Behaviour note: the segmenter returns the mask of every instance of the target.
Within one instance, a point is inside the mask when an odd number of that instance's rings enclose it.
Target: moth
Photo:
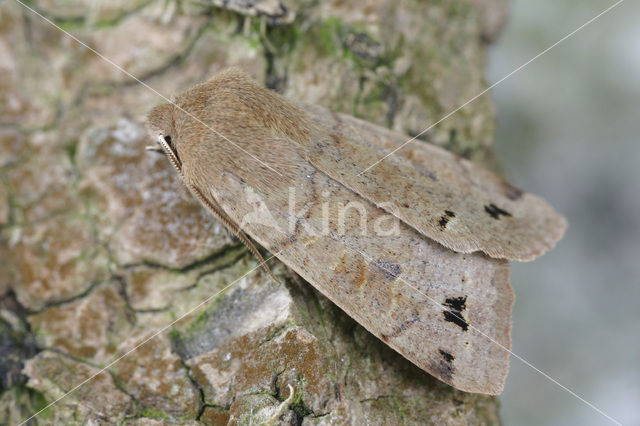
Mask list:
[[[509,366],[511,312],[514,296],[509,280],[508,260],[530,261],[555,245],[565,231],[567,221],[538,196],[519,190],[501,178],[441,148],[419,141],[362,172],[408,139],[405,135],[319,106],[293,102],[261,86],[239,69],[228,69],[176,96],[174,103],[164,103],[150,110],[146,125],[191,192],[213,214],[241,238],[264,265],[264,261],[247,236],[271,252],[372,333],[428,373],[458,389],[474,393],[501,394]]]

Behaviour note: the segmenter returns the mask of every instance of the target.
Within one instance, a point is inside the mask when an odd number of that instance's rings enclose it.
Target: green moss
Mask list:
[[[56,19],[55,22],[60,28],[66,31],[72,31],[86,28],[85,27],[84,19]]]
[[[168,334],[169,339],[171,342],[175,342],[176,341],[181,337],[181,333],[176,329],[174,328],[170,328]]]
[[[473,139],[472,135],[464,135],[460,138],[456,129],[451,129],[449,139],[444,146],[444,148],[464,158],[471,159],[474,154],[481,151],[483,148],[483,144],[479,141]]]
[[[46,408],[49,403],[43,393],[20,384],[4,390],[0,395],[0,417],[4,420],[4,424],[17,424],[38,412],[38,416],[28,424],[35,424],[53,417],[52,411],[54,406]]]
[[[47,419],[52,417],[52,406],[47,408],[48,402],[43,393],[39,392],[39,391],[24,387],[24,391],[28,396],[35,409],[35,412],[40,412],[38,415],[40,418]]]
[[[177,344],[182,341],[187,339],[191,336],[195,336],[199,335],[202,329],[207,326],[208,322],[208,317],[213,314],[216,309],[216,302],[219,301],[217,297],[216,300],[213,300],[208,308],[200,312],[194,320],[187,329],[182,332],[175,329],[171,329],[175,332],[170,336],[172,339],[172,343]]]
[[[163,412],[154,407],[143,407],[140,413],[142,417],[144,417],[156,419],[169,419],[172,417],[166,413]]]
[[[318,47],[325,56],[342,56],[344,50],[340,41],[340,35],[343,29],[343,23],[339,18],[331,17],[321,23],[313,32],[311,39],[315,41]]]
[[[267,390],[256,390],[249,393],[246,395],[264,395],[272,397],[277,399],[278,393],[270,389],[265,389]]]
[[[148,0],[144,2],[141,2],[129,10],[125,10],[115,16],[108,18],[99,19],[90,23],[85,16],[71,17],[62,17],[48,16],[48,18],[61,28],[68,31],[75,30],[87,30],[88,28],[93,29],[99,29],[115,27],[122,22],[125,18],[142,9],[152,2],[152,0]]]
[[[234,404],[238,404],[233,411],[241,414],[237,418],[237,424],[264,424],[264,413],[260,413],[264,408],[277,406],[278,401],[272,395],[265,393],[256,393],[252,394],[247,394],[238,398]]]
[[[282,26],[268,27],[265,35],[270,45],[276,48],[276,53],[281,54],[289,52],[293,50],[302,36],[299,26],[295,25],[286,25]]]
[[[208,302],[209,306],[200,312],[196,318],[190,323],[186,329],[181,331],[174,328],[171,328],[172,332],[169,336],[173,345],[176,346],[180,346],[182,342],[189,340],[193,337],[196,337],[202,334],[203,330],[207,329],[210,325],[210,317],[214,316],[216,311],[218,308],[218,303],[226,297],[225,293],[223,293]]]
[[[442,3],[447,8],[448,16],[449,18],[458,17],[470,17],[473,10],[470,2],[466,1],[456,0],[458,1],[447,1]]]
[[[405,421],[407,415],[406,411],[406,407],[403,403],[402,404],[398,398],[392,397],[393,398],[388,398],[389,402],[389,404],[392,408],[392,409],[396,411],[402,420]]]
[[[250,49],[256,51],[260,50],[262,46],[261,40],[257,37],[252,36],[246,39],[247,44],[249,48]]]
[[[291,321],[287,321],[275,327],[267,337],[260,342],[258,346],[260,346],[272,340],[285,332],[289,328],[294,326],[294,323]]]
[[[295,412],[297,417],[300,419],[310,415],[314,413],[303,403],[302,397],[302,393],[300,392],[294,395],[294,397],[289,407],[293,411]]]
[[[378,55],[371,57],[364,56],[353,51],[346,44],[346,40],[350,37],[359,38],[361,42],[368,43],[374,45],[384,46],[384,44],[374,38],[369,32],[369,28],[363,24],[344,24],[339,18],[333,17],[329,17],[321,23],[316,26],[311,28],[306,38],[312,42],[319,51],[320,56],[329,56],[351,61],[359,68],[371,70],[381,65],[391,66],[399,54],[399,49],[386,51],[380,51]]]

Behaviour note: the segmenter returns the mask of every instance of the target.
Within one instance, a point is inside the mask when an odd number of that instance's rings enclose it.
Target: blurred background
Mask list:
[[[640,24],[640,1],[626,1],[501,84],[492,92],[498,111],[497,153],[512,182],[542,196],[567,217],[570,225],[564,240],[549,254],[531,263],[512,265],[512,283],[517,295],[514,310],[513,351],[623,424],[640,424],[640,207]],[[511,0],[511,17],[504,32],[493,46],[488,64],[488,79],[493,83],[613,4],[613,1],[594,0],[539,2]],[[610,424],[606,418],[512,356],[510,373],[501,401],[501,415],[506,425]]]

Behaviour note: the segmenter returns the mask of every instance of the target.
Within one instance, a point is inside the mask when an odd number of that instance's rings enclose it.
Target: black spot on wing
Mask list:
[[[439,352],[442,356],[447,362],[452,362],[455,358],[453,355],[441,349],[439,349]]]
[[[445,210],[445,214],[441,217],[439,221],[439,225],[441,230],[445,230],[450,219],[455,217],[455,213],[449,210]]]
[[[447,298],[443,304],[443,305],[452,309],[453,310],[458,311],[460,312],[465,310],[466,308],[466,302],[467,298],[468,297],[464,296],[463,297],[459,297]]]
[[[445,230],[448,223],[448,218],[447,218],[444,216],[443,215],[440,219],[439,224],[441,230]]]
[[[449,311],[443,311],[443,316],[444,314],[445,321],[451,322],[461,327],[463,331],[467,331],[468,329],[468,324],[459,312]]]
[[[445,321],[451,322],[461,327],[463,331],[467,331],[469,326],[464,317],[462,313],[466,308],[466,303],[467,297],[464,296],[460,297],[447,298],[442,305],[450,309],[443,311],[443,314]]]
[[[432,371],[433,371],[442,379],[450,383],[452,378],[455,373],[455,368],[452,362],[454,359],[453,355],[439,348],[439,355],[442,357],[436,361],[432,361],[430,365]]]
[[[488,205],[485,205],[484,208],[485,212],[495,219],[500,219],[500,216],[505,216],[509,217],[513,216],[507,211],[498,207],[498,206],[492,203]]]

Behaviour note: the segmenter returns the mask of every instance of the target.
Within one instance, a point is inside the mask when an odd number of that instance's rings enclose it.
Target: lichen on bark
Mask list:
[[[143,151],[150,141],[143,127],[145,113],[162,99],[14,1],[0,3],[0,171],[0,358],[12,360],[1,370],[0,423],[17,424],[130,350],[135,351],[36,417],[33,424],[119,424],[244,424],[266,422],[294,424],[497,424],[497,399],[456,391],[427,375],[371,335],[280,263],[274,267],[286,283],[276,286],[261,270],[245,275],[258,265],[245,249],[201,207],[181,194],[175,175],[164,159]],[[363,7],[355,1],[220,1],[109,2],[34,0],[28,5],[168,97],[233,64],[241,67],[262,83],[294,99],[321,104],[414,136],[486,88],[483,72],[487,45],[502,26],[506,4],[501,0],[454,0],[439,2],[373,0]],[[420,137],[488,165],[496,118],[490,99],[483,96]],[[231,283],[231,287],[138,349],[137,345]]]

